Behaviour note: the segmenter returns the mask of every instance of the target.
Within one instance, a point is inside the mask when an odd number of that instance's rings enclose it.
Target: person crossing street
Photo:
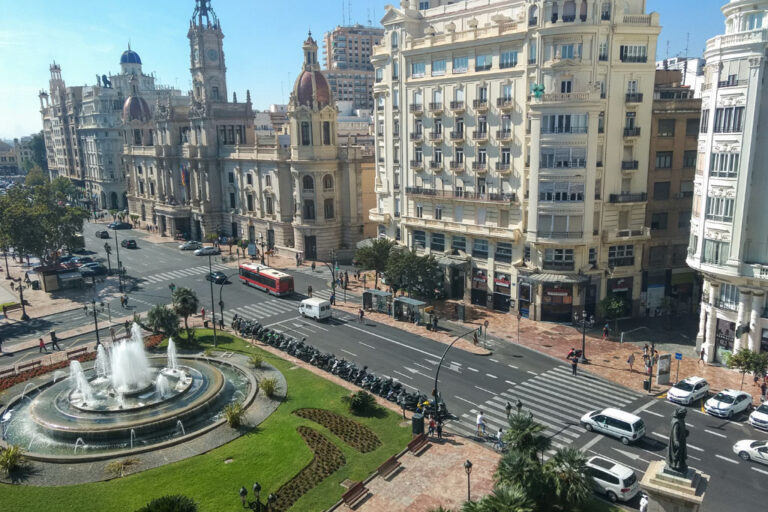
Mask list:
[[[575,376],[577,375],[577,369],[579,361],[578,357],[574,356],[571,360],[572,371],[572,375]]]

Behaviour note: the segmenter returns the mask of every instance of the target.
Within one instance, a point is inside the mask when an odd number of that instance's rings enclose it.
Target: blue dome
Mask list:
[[[121,57],[120,62],[122,64],[142,64],[140,57],[137,53],[129,49],[124,52]]]

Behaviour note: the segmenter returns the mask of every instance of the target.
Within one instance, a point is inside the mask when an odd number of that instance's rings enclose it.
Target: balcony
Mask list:
[[[465,170],[465,163],[462,161],[458,161],[452,160],[449,165],[450,169],[455,172],[464,172]]]
[[[631,128],[625,128],[624,131],[624,137],[636,137],[640,136],[640,127],[633,127]]]
[[[737,303],[730,301],[725,301],[720,299],[716,299],[712,302],[714,306],[719,309],[723,309],[733,311],[737,311],[738,307]]]
[[[410,134],[410,140],[413,142],[423,142],[424,137],[423,132],[415,132]]]
[[[744,79],[739,80],[734,80],[718,81],[718,88],[725,88],[743,86],[748,84],[748,80]]]
[[[477,130],[473,131],[472,139],[477,142],[487,142],[488,140],[488,134],[487,130]]]
[[[649,227],[641,227],[642,228],[612,230],[610,231],[604,231],[603,234],[604,241],[608,243],[617,242],[624,242],[638,240],[645,240],[649,239],[651,235],[651,231]]]
[[[497,99],[497,107],[501,109],[502,111],[506,112],[514,109],[514,102],[513,98],[509,97],[501,97]]]
[[[411,160],[410,163],[410,168],[413,170],[423,170],[424,166],[424,164],[422,160]]]
[[[450,104],[450,108],[452,112],[457,113],[464,112],[465,110],[465,102],[463,101],[451,101]]]
[[[546,135],[555,134],[585,134],[589,131],[587,126],[570,126],[568,127],[558,127],[546,128],[542,127],[541,133]]]
[[[708,41],[706,50],[709,51],[715,50],[720,48],[724,48],[746,44],[760,44],[768,42],[768,30],[764,29],[747,31],[724,35],[716,36]]]
[[[503,129],[501,130],[497,130],[496,133],[496,139],[502,142],[508,142],[512,140],[512,130],[510,129]]]
[[[434,161],[430,161],[429,168],[434,171],[442,171],[443,169],[443,165],[442,161],[436,161],[432,160]]]
[[[622,193],[620,194],[610,194],[610,203],[626,203],[643,202],[647,201],[647,193]]]
[[[560,261],[544,261],[542,266],[543,270],[550,270],[571,271],[575,269],[575,265],[574,262]]]
[[[442,140],[443,136],[442,132],[430,132],[429,135],[429,140],[435,142],[433,141],[437,141]]]
[[[405,191],[407,195],[430,197],[435,197],[459,200],[484,201],[488,201],[500,203],[510,203],[515,201],[516,197],[514,193],[485,193],[460,190],[442,190],[420,187],[406,187]]]
[[[621,62],[626,63],[647,63],[647,55],[624,55],[620,57]]]
[[[473,103],[473,107],[476,111],[481,112],[486,112],[488,109],[488,100],[486,99],[482,99],[478,100],[474,100]]]
[[[562,232],[552,231],[547,232],[538,232],[537,235],[538,238],[551,239],[581,239],[583,236],[583,231]]]
[[[450,138],[452,142],[460,142],[464,140],[464,132],[465,131],[462,130],[458,131],[451,131],[450,134]]]
[[[622,161],[621,166],[622,171],[629,170],[637,170],[639,167],[639,162],[636,160],[632,160],[628,161]]]
[[[429,105],[429,109],[431,113],[440,113],[442,112],[444,107],[442,102],[431,102]]]
[[[627,93],[626,95],[625,102],[628,103],[641,103],[643,100],[643,94],[641,93]]]
[[[506,175],[511,173],[512,169],[511,163],[500,162],[496,162],[496,170],[499,174]]]
[[[409,107],[409,111],[414,114],[417,115],[422,115],[424,110],[424,108],[423,104],[411,104]]]
[[[635,266],[635,261],[634,256],[626,256],[628,257],[609,258],[608,265],[614,267],[618,267]]]
[[[488,166],[487,162],[473,162],[472,165],[472,170],[479,173],[486,173],[488,170]]]

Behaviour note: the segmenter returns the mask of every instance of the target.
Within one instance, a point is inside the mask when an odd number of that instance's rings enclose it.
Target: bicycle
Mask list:
[[[506,443],[500,440],[496,440],[493,447],[496,452],[499,453],[504,453],[508,450],[507,449]]]

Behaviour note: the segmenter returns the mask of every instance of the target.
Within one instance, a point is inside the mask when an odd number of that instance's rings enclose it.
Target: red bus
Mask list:
[[[294,284],[293,277],[289,274],[272,269],[266,266],[261,265],[247,264],[245,263],[240,265],[239,270],[240,278],[245,285],[252,286],[266,292],[279,297],[290,295],[294,292]]]

